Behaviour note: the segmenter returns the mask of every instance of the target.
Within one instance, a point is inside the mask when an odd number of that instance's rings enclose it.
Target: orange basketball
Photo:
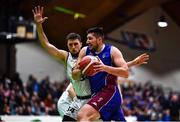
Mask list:
[[[96,71],[94,69],[94,67],[93,67],[96,62],[99,62],[99,59],[97,57],[89,55],[88,55],[84,57],[83,57],[81,61],[79,62],[79,66],[82,72],[82,74],[86,75],[87,76],[92,76],[96,74]]]

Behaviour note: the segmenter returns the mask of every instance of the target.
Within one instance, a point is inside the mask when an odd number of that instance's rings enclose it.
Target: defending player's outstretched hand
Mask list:
[[[143,54],[139,56],[135,59],[134,60],[136,66],[142,65],[143,64],[147,64],[149,59],[149,55],[145,53],[143,53]]]
[[[33,9],[32,10],[34,17],[34,19],[35,23],[39,24],[43,23],[47,18],[48,20],[48,17],[43,17],[43,10],[44,8],[39,6],[37,7],[36,7]]]

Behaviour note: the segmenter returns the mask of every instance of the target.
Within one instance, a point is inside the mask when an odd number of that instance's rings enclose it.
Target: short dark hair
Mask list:
[[[81,36],[79,34],[75,33],[70,33],[66,36],[66,40],[72,40],[79,39],[77,40],[81,41]]]
[[[94,27],[89,29],[88,29],[86,33],[89,34],[89,33],[93,33],[97,36],[104,38],[104,34],[103,29],[102,27]]]

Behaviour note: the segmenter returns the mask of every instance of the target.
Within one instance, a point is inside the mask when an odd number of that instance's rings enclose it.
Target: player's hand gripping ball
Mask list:
[[[98,71],[94,70],[94,64],[95,66],[97,62],[100,62],[99,58],[94,56],[88,55],[84,57],[83,57],[81,61],[79,63],[79,67],[82,72],[82,74],[88,76],[92,76],[96,74],[97,72]]]

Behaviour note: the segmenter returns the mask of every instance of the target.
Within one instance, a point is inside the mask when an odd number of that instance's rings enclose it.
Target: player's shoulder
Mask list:
[[[88,46],[84,46],[81,50],[87,50]]]
[[[112,54],[114,52],[121,52],[120,49],[112,45],[111,46],[111,50]]]
[[[88,46],[86,46],[82,48],[81,51],[82,52],[86,53],[85,52],[87,51],[88,47]]]
[[[57,55],[58,55],[65,58],[67,57],[69,52],[65,50],[59,49],[58,50]]]

